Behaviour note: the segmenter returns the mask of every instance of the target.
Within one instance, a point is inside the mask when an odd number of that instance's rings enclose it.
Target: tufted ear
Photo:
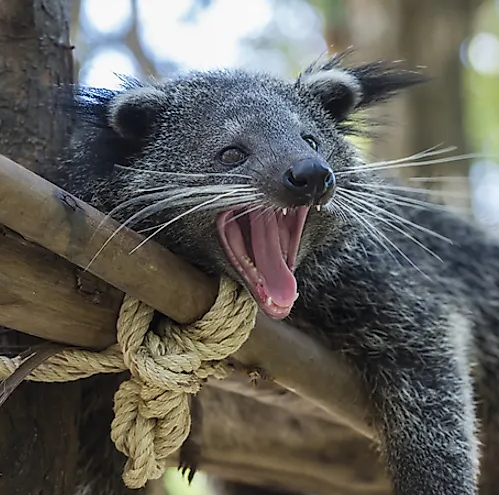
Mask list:
[[[391,64],[381,61],[354,67],[344,67],[340,64],[345,56],[341,54],[335,56],[324,63],[315,62],[298,77],[297,86],[304,89],[315,97],[319,98],[326,112],[336,121],[340,122],[346,119],[350,113],[356,110],[388,99],[402,90],[427,81],[426,77],[419,73],[398,68],[395,64]]]
[[[117,134],[126,139],[141,139],[148,135],[158,120],[161,112],[166,107],[167,101],[167,95],[162,91],[154,87],[135,87],[127,90],[117,95],[109,101],[107,116],[111,127]]]
[[[132,78],[122,77],[123,86],[121,90],[87,87],[78,85],[59,88],[59,102],[70,114],[74,121],[73,137],[68,152],[79,157],[80,161],[93,167],[96,171],[105,173],[112,172],[116,164],[129,165],[130,158],[139,153],[145,140],[151,133],[161,114],[169,102],[168,94],[155,86],[147,85]]]

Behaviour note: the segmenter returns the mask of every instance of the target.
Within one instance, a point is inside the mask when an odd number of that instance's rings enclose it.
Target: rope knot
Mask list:
[[[246,291],[242,291],[235,282],[225,277],[221,279],[217,299],[209,312],[196,322],[188,325],[180,325],[169,321],[156,333],[149,328],[154,312],[150,307],[128,296],[124,298],[117,324],[117,335],[124,362],[131,373],[131,379],[123,382],[116,393],[111,436],[117,448],[128,457],[123,477],[128,488],[140,488],[150,479],[155,479],[163,475],[166,458],[179,448],[185,440],[190,430],[190,416],[188,394],[197,394],[203,381],[210,377],[225,378],[229,371],[222,361],[239,349],[246,340],[254,325],[257,309],[255,303]]]

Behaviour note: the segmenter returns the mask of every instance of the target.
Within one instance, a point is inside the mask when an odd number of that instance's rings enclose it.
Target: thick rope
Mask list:
[[[198,392],[203,381],[210,376],[221,378],[227,377],[229,369],[221,362],[240,348],[254,326],[257,308],[252,298],[228,278],[222,278],[217,299],[208,313],[195,323],[188,325],[166,324],[157,334],[148,329],[155,310],[129,296],[124,297],[117,323],[117,344],[101,352],[94,352],[82,350],[66,350],[50,358],[30,373],[25,379],[43,382],[62,382],[76,380],[100,373],[114,373],[130,370],[131,378],[121,384],[114,398],[114,418],[111,429],[111,437],[117,448],[128,457],[122,478],[128,488],[142,488],[149,479],[157,479],[164,473],[166,458],[183,444],[190,430],[190,416],[188,395]],[[10,376],[22,363],[21,357],[11,358],[0,356],[0,377]]]

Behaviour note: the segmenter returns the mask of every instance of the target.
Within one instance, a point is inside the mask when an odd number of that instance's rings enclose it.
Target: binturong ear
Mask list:
[[[159,89],[152,87],[136,87],[125,91],[119,94],[109,101],[107,116],[109,124],[114,131],[120,136],[126,139],[142,139],[151,133],[152,129],[158,121],[162,111],[165,107],[167,103],[167,95]]]
[[[335,56],[324,63],[316,62],[306,69],[297,79],[297,86],[320,100],[325,111],[336,121],[340,122],[344,120],[354,111],[388,99],[395,95],[402,90],[427,81],[427,77],[419,73],[398,68],[396,63],[392,64],[380,61],[355,67],[344,67],[340,64],[345,56],[341,54]]]

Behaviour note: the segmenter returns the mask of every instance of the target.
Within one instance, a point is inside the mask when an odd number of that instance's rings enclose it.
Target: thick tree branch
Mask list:
[[[4,157],[0,157],[0,223],[16,231],[26,239],[38,244],[98,276],[123,291],[132,294],[141,293],[144,302],[181,323],[193,321],[206,312],[215,300],[217,282],[210,279],[155,243],[147,243],[133,254],[129,254],[139,243],[142,238],[131,231],[122,231],[96,256],[100,249],[120,225],[110,219],[104,223],[104,215],[38,176]],[[151,287],[152,277],[155,285]],[[109,328],[110,334],[115,333]]]
[[[313,417],[296,414],[268,404],[260,404],[251,399],[206,387],[200,394],[205,413],[204,440],[200,469],[212,475],[250,483],[285,488],[294,492],[339,495],[386,495],[392,492],[375,450],[368,440],[349,428]],[[176,466],[176,460],[172,459],[171,465]]]

